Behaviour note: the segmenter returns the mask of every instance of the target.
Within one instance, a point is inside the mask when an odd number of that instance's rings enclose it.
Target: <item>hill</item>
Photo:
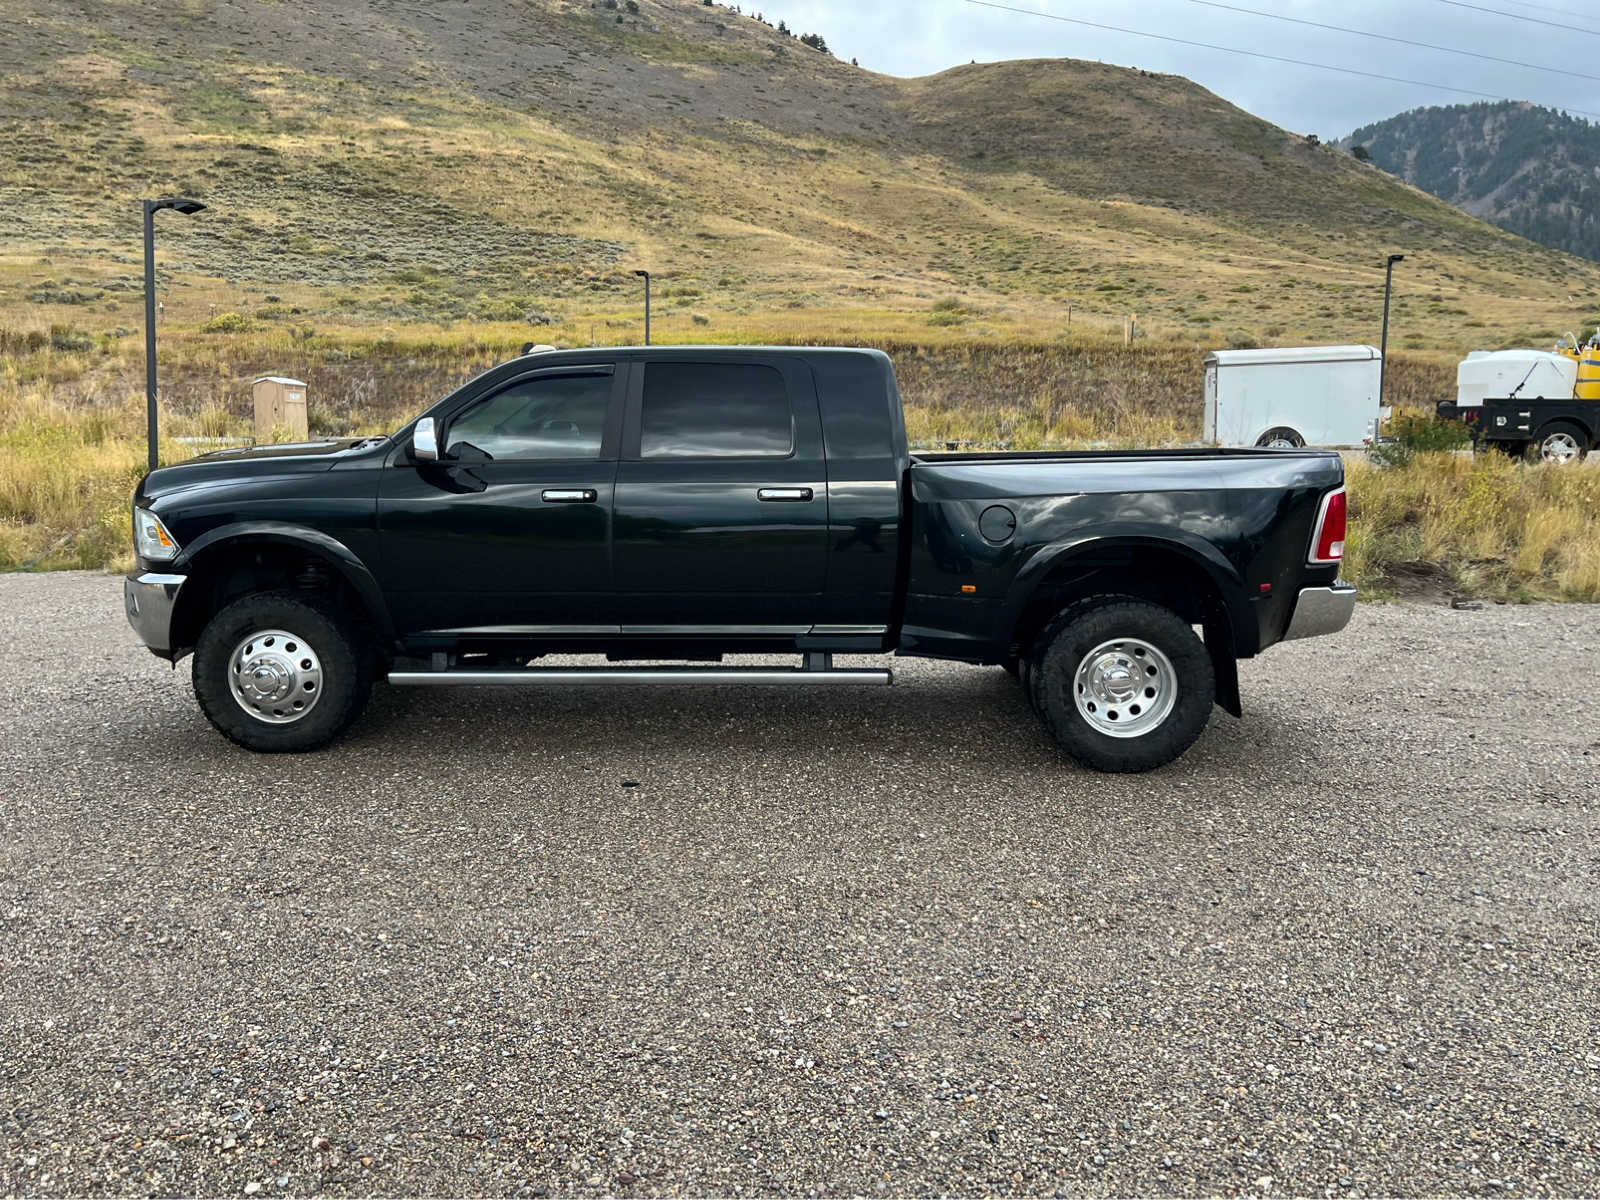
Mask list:
[[[110,338],[139,328],[139,195],[195,193],[211,210],[193,219],[163,216],[160,237],[166,319],[177,336],[232,311],[214,336],[367,337],[403,327],[473,324],[511,343],[538,324],[545,340],[608,341],[637,336],[639,266],[657,273],[658,334],[672,340],[908,337],[937,326],[941,336],[1056,338],[1066,327],[1114,330],[1132,312],[1152,338],[1207,342],[1376,340],[1384,253],[1408,252],[1395,312],[1397,345],[1458,350],[1574,327],[1600,309],[1600,268],[1505,234],[1336,151],[1257,119],[1182,78],[1066,60],[974,65],[911,81],[866,72],[733,9],[696,0],[462,0],[303,0],[287,3],[54,0],[0,10],[0,327]]]
[[[1537,105],[1509,101],[1417,109],[1356,131],[1341,143],[1346,148],[1364,144],[1376,165],[1429,193],[1509,231],[1550,247],[1600,261],[1600,125]]]

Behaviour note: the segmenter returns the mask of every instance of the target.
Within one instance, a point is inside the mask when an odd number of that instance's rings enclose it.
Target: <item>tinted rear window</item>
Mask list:
[[[688,457],[783,457],[793,450],[793,415],[781,372],[772,367],[749,364],[656,362],[646,366],[642,403],[641,456],[645,458]]]

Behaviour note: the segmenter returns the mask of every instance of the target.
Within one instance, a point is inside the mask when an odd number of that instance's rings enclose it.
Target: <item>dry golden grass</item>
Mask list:
[[[1530,466],[1497,454],[1465,455],[1437,453],[1420,455],[1405,467],[1383,469],[1358,460],[1346,463],[1352,510],[1345,571],[1376,595],[1403,595],[1418,589],[1515,601],[1552,599],[1600,601],[1600,470],[1584,467]]]
[[[145,469],[145,446],[136,431],[142,421],[142,410],[131,403],[99,410],[68,410],[52,402],[45,387],[0,380],[0,570],[36,565],[51,567],[119,567],[131,558],[130,497]]]
[[[753,331],[739,341],[843,341],[879,346],[896,359],[913,444],[934,448],[950,441],[1016,448],[1156,445],[1194,442],[1199,438],[1201,344],[1146,341],[1129,348],[1103,336],[1001,341],[937,326],[910,337],[892,313],[866,321],[857,338],[826,338],[818,315]],[[1493,455],[1476,459],[1425,453],[1403,467],[1383,469],[1354,458],[1348,463],[1353,510],[1346,573],[1375,597],[1403,595],[1422,589],[1506,599],[1600,600],[1600,470],[1529,467]],[[0,569],[120,566],[128,559],[128,502],[144,465],[142,359],[137,345],[121,340],[79,349],[0,356]],[[311,381],[312,430],[328,434],[381,432],[397,426],[468,377],[513,353],[523,338],[517,329],[490,325],[329,335],[296,342],[271,331],[222,338],[182,331],[164,340],[163,460],[173,462],[196,452],[174,438],[250,436],[247,380],[267,370],[289,371]],[[1452,363],[1442,356],[1397,355],[1390,366],[1394,399],[1424,409],[1452,383]]]

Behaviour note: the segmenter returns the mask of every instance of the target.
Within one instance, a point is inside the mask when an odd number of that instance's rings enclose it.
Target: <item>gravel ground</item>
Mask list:
[[[1221,715],[1184,761],[1152,777],[1102,778],[1063,764],[1003,672],[906,661],[892,692],[781,693],[748,689],[526,693],[387,691],[343,743],[314,757],[253,757],[224,744],[193,707],[188,680],[132,645],[115,578],[0,575],[0,945],[0,1192],[152,1194],[455,1193],[1565,1193],[1600,1192],[1600,959],[1599,608],[1370,608],[1346,636],[1279,648],[1245,667],[1246,720]]]

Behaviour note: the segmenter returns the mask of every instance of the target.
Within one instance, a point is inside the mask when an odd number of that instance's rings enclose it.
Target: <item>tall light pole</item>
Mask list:
[[[644,278],[645,294],[645,335],[644,342],[647,347],[651,342],[650,324],[651,320],[651,279],[650,272],[646,270],[635,270],[634,275]]]
[[[1381,350],[1378,424],[1374,429],[1374,444],[1382,422],[1382,410],[1385,393],[1384,389],[1387,365],[1387,347],[1389,330],[1393,275],[1395,264],[1405,261],[1405,254],[1392,254],[1387,257],[1385,298]]]
[[[163,209],[171,209],[185,215],[191,215],[204,209],[205,205],[192,199],[170,197],[143,201],[144,258],[145,270],[145,314],[146,344],[148,468],[152,473],[158,467],[158,425],[154,235],[154,214]]]

